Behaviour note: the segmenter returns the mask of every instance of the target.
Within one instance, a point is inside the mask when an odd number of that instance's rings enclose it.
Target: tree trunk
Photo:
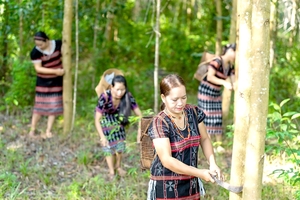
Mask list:
[[[224,87],[222,95],[222,120],[223,130],[225,133],[226,129],[226,128],[229,122],[228,123],[228,118],[230,109],[231,101],[232,91]],[[237,0],[233,0],[232,3],[231,23],[230,26],[230,33],[229,42],[232,43],[236,43],[236,22],[237,24],[236,18]],[[236,80],[237,82],[237,79]]]
[[[23,54],[23,31],[24,33],[23,26],[23,12],[21,8],[22,8],[22,0],[19,0],[19,49],[20,47],[19,52],[19,59],[23,60],[24,55]]]
[[[107,20],[105,32],[105,37],[106,41],[103,43],[108,42],[108,43],[112,41],[113,41],[114,33],[113,29],[114,13],[112,13],[112,11],[115,6],[116,0],[112,0],[111,3],[110,8],[107,14]]]
[[[278,2],[277,0],[273,0],[272,2],[271,0],[270,21],[270,67],[272,68],[274,64],[276,64],[275,50],[277,37],[277,18]]]
[[[251,65],[249,57],[249,47],[252,41],[251,38],[251,26],[252,0],[239,0],[238,3],[238,9],[237,9],[239,21],[239,34],[239,42],[238,47],[239,51],[237,52],[239,59],[238,66],[243,66],[239,68],[238,89],[235,93],[236,97],[235,107],[237,112],[236,113],[236,118],[233,143],[232,163],[231,168],[231,178],[230,183],[234,185],[243,185],[244,167],[245,148],[248,131],[250,123],[250,105],[251,79],[249,75],[251,71]],[[239,200],[242,198],[242,194],[230,193],[230,200]]]
[[[77,86],[78,72],[79,54],[79,25],[78,8],[78,0],[75,0],[75,34],[76,52],[76,61],[75,66],[74,85],[73,102],[72,118],[71,125],[71,131],[73,130],[75,121],[76,111],[77,90]]]
[[[216,0],[216,11],[217,23],[216,23],[217,25],[216,30],[217,28],[216,41],[216,55],[221,55],[222,51],[222,37],[223,29],[222,25],[223,27],[222,20],[222,0]]]
[[[261,0],[259,1],[253,1],[252,8],[252,20],[251,35],[252,39],[251,48],[250,56],[251,68],[251,74],[247,74],[251,76],[251,88],[249,97],[251,108],[249,115],[250,116],[248,134],[246,146],[245,168],[243,200],[260,200],[261,198],[263,169],[265,142],[266,128],[268,109],[269,83],[270,63],[269,45],[270,37],[269,33],[270,25],[270,0]]]
[[[157,113],[158,113],[158,105],[159,99],[158,101],[159,95],[159,88],[158,79],[159,61],[159,47],[160,29],[160,7],[161,3],[160,0],[157,0],[156,3],[156,23],[155,32],[156,36],[155,47],[155,52],[154,75],[154,87],[155,91],[154,98],[154,112]]]
[[[2,57],[2,62],[0,68],[0,77],[1,81],[2,79],[6,80],[6,74],[8,70],[8,37],[9,17],[10,13],[9,12],[9,6],[8,1],[4,1],[3,6],[4,9],[2,17],[3,18],[2,29],[2,34],[3,32],[2,39],[2,53],[1,51]]]
[[[63,103],[64,109],[64,128],[63,130],[64,134],[69,134],[71,130],[72,116],[72,103],[73,105],[72,96],[72,70],[71,72],[72,66],[71,58],[72,54],[71,47],[72,25],[72,20],[73,14],[72,16],[73,9],[72,5],[72,0],[65,0],[64,5],[64,9],[63,30],[63,34],[62,57],[62,61],[65,72],[63,79],[63,99],[64,105]]]

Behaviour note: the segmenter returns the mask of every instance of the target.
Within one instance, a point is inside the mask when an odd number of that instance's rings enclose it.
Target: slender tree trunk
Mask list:
[[[222,51],[222,35],[223,31],[222,16],[222,0],[216,0],[216,7],[217,19],[217,23],[216,23],[217,25],[216,30],[217,28],[216,41],[216,55],[221,55]]]
[[[115,18],[114,13],[111,12],[113,11],[108,11],[107,16],[107,20],[105,32],[105,36],[106,42],[108,42],[109,44],[109,42],[113,41],[114,35],[113,26],[114,16]],[[110,9],[113,9],[115,7],[116,1],[117,0],[112,0],[111,2]]]
[[[239,59],[238,66],[243,66],[239,68],[238,89],[235,93],[236,97],[235,106],[237,111],[236,114],[235,131],[234,129],[233,149],[231,171],[231,178],[230,183],[234,185],[243,185],[244,167],[245,149],[247,136],[250,123],[250,98],[249,100],[251,89],[251,79],[249,75],[251,71],[251,65],[249,57],[249,53],[252,40],[251,39],[251,22],[252,4],[252,0],[238,0],[238,6],[237,13],[238,11],[239,31],[239,42],[238,47],[239,51],[237,52]],[[230,193],[230,200],[239,200],[242,198],[242,194]]]
[[[73,130],[75,121],[76,112],[76,108],[77,92],[77,84],[78,72],[79,54],[79,26],[78,9],[78,0],[74,0],[76,1],[75,6],[75,26],[76,31],[75,31],[76,55],[75,73],[74,84],[73,102],[73,109],[72,114],[71,131]]]
[[[19,0],[19,8],[20,6],[19,11],[19,49],[20,47],[19,52],[19,59],[23,60],[23,34],[23,19],[22,4],[22,0]]]
[[[277,37],[277,19],[278,1],[276,0],[272,0],[274,1],[271,1],[270,21],[270,67],[272,68],[274,64],[276,64],[275,50]]]
[[[71,130],[72,118],[72,102],[73,104],[72,97],[72,73],[71,68],[72,70],[72,65],[71,54],[72,56],[71,45],[72,27],[73,7],[72,0],[65,0],[64,5],[64,9],[63,30],[63,44],[62,48],[63,52],[62,57],[62,61],[65,72],[63,79],[63,85],[64,117],[64,128],[63,130],[64,134],[69,134]]]
[[[222,95],[222,120],[223,130],[225,133],[226,129],[226,128],[229,122],[228,118],[230,110],[231,101],[232,91],[224,87]],[[233,0],[232,3],[232,11],[231,16],[230,31],[229,42],[232,43],[236,43],[236,23],[237,23],[236,19],[237,1],[238,0]],[[229,79],[228,81],[230,81]],[[237,82],[237,79],[236,80]]]
[[[2,57],[2,62],[0,68],[0,76],[1,80],[2,78],[6,79],[6,74],[8,70],[8,32],[9,18],[10,13],[9,12],[9,6],[8,1],[4,1],[3,5],[4,11],[2,16],[3,20],[2,27],[2,34],[3,32],[2,39],[2,53],[1,51]]]
[[[268,109],[269,85],[270,61],[269,53],[270,29],[270,0],[261,0],[259,1],[253,1],[252,8],[252,19],[251,36],[253,41],[257,41],[251,43],[251,60],[250,58],[251,66],[251,73],[247,75],[251,77],[251,86],[249,99],[250,101],[251,109],[249,114],[250,118],[249,123],[248,136],[246,146],[245,168],[243,200],[261,200],[262,182],[265,142],[266,128]]]
[[[154,75],[154,87],[155,91],[154,100],[154,112],[157,113],[158,113],[159,89],[158,79],[159,63],[159,39],[161,35],[160,34],[160,8],[161,4],[160,0],[156,0],[156,19],[155,32],[156,36],[155,47],[155,52]]]

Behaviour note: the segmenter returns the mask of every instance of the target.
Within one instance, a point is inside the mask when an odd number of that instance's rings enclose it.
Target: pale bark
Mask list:
[[[223,30],[222,17],[222,0],[216,0],[216,8],[217,22],[216,24],[217,28],[216,26],[217,31],[216,36],[216,55],[221,55],[222,51],[222,34]]]
[[[273,65],[276,64],[275,55],[275,47],[277,36],[276,38],[277,32],[277,14],[278,2],[277,0],[273,0],[271,3],[270,12],[270,67],[272,68]]]
[[[64,134],[69,134],[71,130],[72,112],[72,103],[73,105],[72,96],[72,70],[71,72],[72,67],[71,56],[72,56],[71,47],[72,24],[72,12],[73,14],[72,0],[65,0],[64,5],[64,9],[63,30],[62,61],[65,72],[63,79],[63,95],[64,117],[64,126],[63,130]]]
[[[246,145],[246,150],[244,178],[244,185],[243,200],[261,200],[263,167],[265,142],[266,128],[268,109],[269,84],[270,62],[269,52],[270,30],[270,0],[261,0],[259,1],[253,1],[252,8],[252,20],[251,33],[252,39],[251,48],[250,58],[251,66],[251,74],[249,74],[252,80],[251,85],[252,85],[249,98],[251,107],[249,115],[250,116],[247,142]]]
[[[249,75],[251,71],[251,65],[249,55],[250,51],[249,47],[252,41],[251,38],[251,20],[252,4],[252,0],[239,0],[238,3],[238,9],[237,9],[239,21],[239,42],[238,47],[239,51],[237,52],[239,59],[238,65],[240,66],[239,70],[238,89],[235,93],[236,97],[235,106],[237,111],[236,114],[236,118],[234,134],[233,145],[232,161],[231,170],[231,178],[230,183],[234,185],[243,185],[244,168],[245,148],[248,131],[250,123],[250,98],[252,83],[251,79]],[[242,194],[230,193],[230,200],[239,200],[242,198]]]
[[[226,131],[226,127],[228,124],[228,116],[229,114],[231,101],[232,91],[227,89],[228,88],[224,88],[222,95],[222,121],[223,129],[224,133]],[[233,0],[232,3],[232,10],[231,17],[230,30],[229,43],[236,43],[236,22],[237,24],[236,16],[237,4],[237,0]],[[236,80],[237,82],[237,79]]]
[[[71,131],[73,130],[75,121],[76,111],[77,89],[78,72],[79,54],[79,26],[78,9],[78,0],[75,0],[76,4],[75,2],[75,20],[75,34],[76,52],[76,58],[74,80],[74,84],[73,101],[73,107],[72,116],[71,127]]]
[[[158,79],[159,61],[159,39],[161,35],[160,34],[160,8],[161,2],[162,1],[158,0],[156,2],[156,19],[155,32],[156,36],[155,47],[155,52],[154,75],[154,87],[155,91],[154,98],[154,112],[157,113],[158,113],[158,105],[159,99],[158,101],[159,95],[159,88]]]

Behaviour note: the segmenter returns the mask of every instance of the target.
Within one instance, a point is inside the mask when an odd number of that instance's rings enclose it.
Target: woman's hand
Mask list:
[[[213,178],[212,179],[212,175],[216,174],[215,173],[214,171],[206,169],[200,169],[201,171],[201,176],[198,177],[207,182],[211,182],[213,183],[215,182]]]
[[[211,175],[216,176],[217,176],[219,180],[224,180],[224,174],[223,176],[222,172],[219,167],[215,164],[211,164],[210,167],[210,171],[212,171]]]
[[[100,141],[101,145],[104,147],[109,145],[108,140],[105,138],[101,138]]]
[[[60,69],[56,69],[56,75],[59,76],[63,76],[65,72],[63,68],[62,70],[60,67]]]
[[[232,90],[233,88],[232,84],[230,82],[224,81],[223,86],[229,90]]]

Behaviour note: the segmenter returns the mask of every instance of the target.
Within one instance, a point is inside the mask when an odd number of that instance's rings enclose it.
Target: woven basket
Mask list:
[[[150,169],[150,167],[154,158],[154,149],[152,141],[147,132],[150,124],[153,119],[152,115],[147,117],[142,117],[141,122],[141,133],[140,150],[140,154],[141,168],[144,169]]]
[[[98,84],[95,89],[96,92],[98,97],[104,92],[107,90],[110,85],[105,79],[105,77],[106,75],[114,73],[114,76],[119,75],[123,75],[123,72],[119,70],[114,68],[110,68],[103,72],[103,73]]]

